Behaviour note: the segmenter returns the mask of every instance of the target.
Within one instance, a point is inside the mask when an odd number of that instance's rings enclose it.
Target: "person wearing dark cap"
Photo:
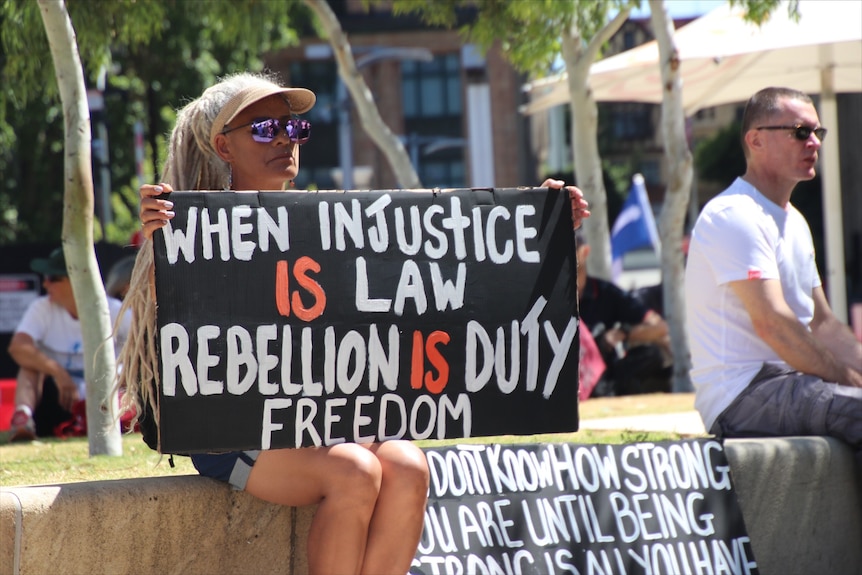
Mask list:
[[[43,286],[47,294],[35,300],[28,306],[10,342],[8,352],[19,367],[16,380],[15,409],[11,422],[10,441],[29,441],[37,437],[54,435],[55,429],[72,417],[73,406],[86,398],[84,371],[83,338],[76,304],[67,271],[63,248],[57,248],[46,258],[36,258],[31,263],[31,269],[43,275]],[[128,334],[131,315],[127,313],[117,333],[118,347]],[[107,298],[113,322],[119,316],[121,304],[117,299]]]

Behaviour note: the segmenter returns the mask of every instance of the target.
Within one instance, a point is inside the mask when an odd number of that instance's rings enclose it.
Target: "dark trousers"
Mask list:
[[[815,376],[801,373],[774,365],[764,364],[763,368],[747,387],[717,419],[709,432],[720,437],[734,438],[780,436],[831,436],[848,444],[855,452],[858,480],[862,486],[862,389],[826,382]]]
[[[46,376],[44,380],[41,400],[34,411],[33,415],[36,427],[36,434],[40,437],[50,437],[55,435],[54,430],[58,425],[73,418],[71,413],[63,408],[59,403],[59,393],[56,384],[52,378]]]

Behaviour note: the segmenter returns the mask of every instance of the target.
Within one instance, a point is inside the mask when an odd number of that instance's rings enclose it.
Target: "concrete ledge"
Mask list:
[[[43,575],[146,574],[161,575],[272,574],[299,575],[307,572],[306,541],[314,507],[288,508],[267,504],[218,482],[197,476],[182,476],[25,487],[4,488],[0,494],[0,575]],[[762,575],[800,575],[805,574],[862,575],[862,495],[851,449],[836,440],[821,437],[727,440],[726,449],[739,502]]]
[[[858,474],[853,451],[838,440],[821,437],[794,437],[784,438],[726,440],[725,445],[737,497],[760,571],[764,575],[828,574],[837,575],[862,575],[862,478]]]
[[[298,574],[307,572],[306,541],[314,507],[290,508],[267,504],[217,481],[197,476],[181,476],[80,483],[45,486],[4,488],[0,496],[0,575],[55,575],[198,574]]]

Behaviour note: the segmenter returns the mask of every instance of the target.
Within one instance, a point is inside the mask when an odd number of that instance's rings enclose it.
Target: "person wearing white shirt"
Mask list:
[[[704,207],[693,229],[685,276],[687,325],[692,355],[692,378],[696,393],[695,403],[709,432],[724,437],[823,435],[840,438],[862,455],[862,345],[829,308],[817,269],[811,232],[805,219],[789,200],[796,183],[814,178],[818,153],[826,133],[809,96],[788,88],[765,88],[750,98],[743,117],[742,141],[747,163],[746,173]]]
[[[31,268],[43,275],[43,286],[48,294],[33,301],[26,310],[11,340],[8,350],[10,355],[20,368],[16,377],[15,410],[11,422],[10,441],[30,441],[36,437],[53,435],[56,427],[71,418],[74,404],[86,400],[86,386],[84,375],[83,336],[71,284],[67,273],[63,248],[56,248],[48,258],[39,258],[31,261]],[[116,347],[120,348],[129,331],[131,314],[127,313],[118,328]],[[109,296],[108,304],[113,324],[120,312],[121,302]]]

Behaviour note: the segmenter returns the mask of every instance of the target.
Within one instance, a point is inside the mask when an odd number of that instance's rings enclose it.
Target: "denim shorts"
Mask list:
[[[712,434],[722,437],[809,436],[830,436],[842,440],[858,451],[862,450],[862,389],[826,382],[815,376],[801,373],[782,366],[767,363],[749,384],[719,416],[710,430]]]
[[[191,459],[194,466],[201,475],[226,482],[238,490],[244,490],[250,473],[260,451],[235,451],[237,452],[192,454]]]

